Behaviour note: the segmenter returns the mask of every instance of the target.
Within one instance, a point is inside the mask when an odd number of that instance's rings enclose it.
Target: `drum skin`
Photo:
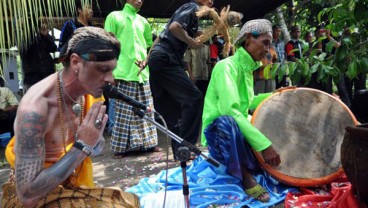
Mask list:
[[[351,126],[347,127],[344,139],[341,148],[341,162],[344,170],[348,178],[357,194],[358,198],[362,201],[368,206],[368,150],[368,125],[364,126],[358,127]]]
[[[255,152],[256,157],[263,169],[276,179],[283,183],[294,186],[303,187],[313,187],[326,184],[333,181],[339,177],[344,173],[340,160],[340,149],[344,136],[346,126],[355,126],[357,121],[352,113],[346,105],[336,98],[324,92],[309,88],[288,88],[274,93],[260,104],[253,114],[251,122],[256,127],[268,138],[272,141],[272,145],[280,155],[281,159],[281,164],[277,167],[271,167],[265,163],[260,153]]]

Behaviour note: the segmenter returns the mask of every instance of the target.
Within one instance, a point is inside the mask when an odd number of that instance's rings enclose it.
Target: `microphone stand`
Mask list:
[[[200,149],[183,139],[178,136],[151,118],[146,116],[145,113],[138,109],[133,107],[133,112],[139,116],[139,117],[144,119],[152,123],[160,130],[165,133],[171,138],[173,139],[181,145],[182,146],[178,148],[177,158],[179,159],[181,166],[182,170],[183,182],[183,193],[186,207],[188,208],[190,207],[189,198],[189,187],[187,182],[186,171],[187,163],[185,163],[189,160],[190,156],[190,151],[194,152],[197,156],[201,156],[208,162],[216,167],[219,167],[220,163],[214,159],[208,156],[203,154]]]

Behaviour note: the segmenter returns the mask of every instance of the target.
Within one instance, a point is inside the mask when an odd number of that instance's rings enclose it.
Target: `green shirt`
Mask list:
[[[149,80],[149,74],[148,69],[143,70],[138,77],[139,67],[135,63],[136,59],[142,61],[146,59],[147,55],[147,50],[152,44],[152,35],[151,28],[147,20],[143,17],[136,13],[139,11],[131,5],[126,3],[122,11],[114,11],[108,15],[105,21],[105,30],[114,33],[121,45],[121,51],[118,60],[117,67],[114,69],[113,74],[115,79],[129,81],[136,81],[141,83]]]
[[[240,47],[233,56],[218,62],[214,68],[212,74],[205,98],[203,114],[202,118],[203,122],[202,126],[202,134],[201,143],[203,146],[207,146],[207,142],[203,132],[205,128],[217,118],[223,115],[232,116],[235,120],[248,143],[257,151],[262,151],[271,145],[271,141],[249,122],[248,118],[248,111],[254,99],[253,82],[253,71],[260,67],[260,62],[255,62],[244,48]]]
[[[19,104],[18,100],[10,89],[6,87],[0,87],[0,109],[4,109],[11,106],[15,106]]]

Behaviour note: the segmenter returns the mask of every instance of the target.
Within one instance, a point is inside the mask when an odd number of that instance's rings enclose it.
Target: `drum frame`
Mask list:
[[[300,178],[286,175],[275,169],[271,165],[266,164],[260,152],[253,150],[254,154],[260,165],[262,169],[263,169],[277,180],[281,182],[292,186],[303,187],[316,187],[322,185],[327,184],[341,177],[344,173],[342,166],[334,173],[322,177],[316,178]],[[270,96],[261,102],[254,112],[252,117],[251,122],[254,125],[255,120],[262,104],[271,98],[271,97],[279,95],[280,93],[302,89],[300,90],[306,89],[319,92],[327,95],[331,97],[337,101],[350,115],[355,125],[358,125],[358,122],[354,115],[346,105],[342,101],[337,99],[333,96],[329,94],[322,91],[310,88],[300,87],[301,88],[291,87],[287,87],[283,89],[282,88],[274,93]]]

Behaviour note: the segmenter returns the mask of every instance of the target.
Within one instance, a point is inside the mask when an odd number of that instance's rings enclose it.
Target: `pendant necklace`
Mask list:
[[[81,104],[72,98],[66,91],[64,87],[63,81],[62,78],[62,70],[59,74],[60,86],[63,90],[62,90],[73,103],[72,108],[72,110],[76,116],[79,116],[82,110],[82,108]]]

